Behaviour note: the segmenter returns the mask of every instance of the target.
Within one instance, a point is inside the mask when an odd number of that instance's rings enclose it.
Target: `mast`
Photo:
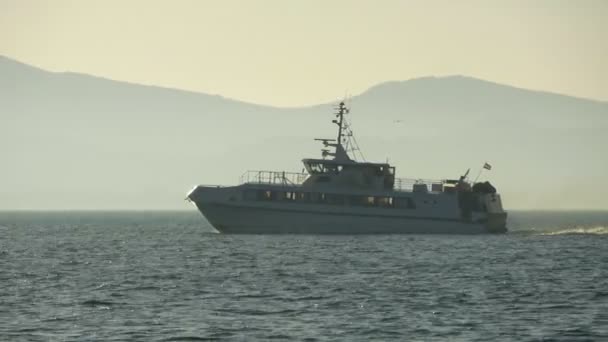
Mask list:
[[[322,155],[324,159],[327,156],[333,156],[334,160],[341,161],[352,161],[342,144],[342,140],[344,135],[345,125],[344,115],[349,113],[349,109],[346,107],[344,102],[342,101],[336,109],[338,111],[334,113],[337,119],[331,121],[338,126],[337,139],[320,139],[318,138],[314,140],[321,141],[325,147],[334,147],[335,151],[332,153],[327,149],[322,149]]]
[[[344,102],[342,101],[337,109],[338,111],[339,112],[335,113],[336,117],[340,119],[338,120],[332,120],[332,122],[338,125],[338,129],[337,144],[341,146],[342,144],[343,118],[344,114],[348,114],[348,108],[346,107]]]

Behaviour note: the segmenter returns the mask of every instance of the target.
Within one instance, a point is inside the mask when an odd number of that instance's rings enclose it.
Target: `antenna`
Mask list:
[[[327,149],[322,149],[322,155],[324,159],[327,156],[334,156],[335,159],[342,160],[353,160],[348,156],[350,151],[356,162],[356,154],[357,150],[364,161],[365,159],[354,136],[350,124],[344,115],[350,113],[349,109],[345,104],[345,100],[343,100],[334,108],[335,112],[334,111],[335,118],[331,121],[338,126],[338,130],[336,139],[330,139],[316,138],[314,140],[323,142],[324,147],[334,147],[335,151],[332,153]]]
[[[337,143],[338,145],[342,145],[343,127],[344,118],[344,114],[346,114],[349,112],[345,105],[344,101],[340,101],[338,109],[337,107],[338,112],[334,114],[340,119],[338,120],[332,120],[332,123],[334,123],[338,125],[338,130]]]
[[[337,141],[334,139],[328,139],[318,138],[313,139],[316,141],[320,141],[322,142],[325,147],[326,145],[326,147],[330,145],[329,142],[332,141]]]

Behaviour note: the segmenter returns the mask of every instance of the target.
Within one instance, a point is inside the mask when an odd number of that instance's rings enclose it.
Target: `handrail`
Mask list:
[[[290,186],[297,186],[302,185],[304,181],[308,178],[308,174],[304,173],[287,172],[283,171],[257,170],[249,170],[241,175],[239,181],[240,184],[266,184]],[[400,178],[396,178],[394,184],[393,191],[416,192],[420,191],[425,192],[439,192],[443,191],[444,180],[418,179]]]
[[[394,185],[394,190],[397,191],[411,192],[415,191],[432,192],[439,192],[443,191],[443,184],[446,182],[442,180],[422,179],[396,178]]]
[[[257,170],[249,170],[242,174],[239,181],[240,184],[265,184],[290,185],[294,186],[297,185],[301,185],[305,181],[309,174],[304,173],[300,173],[279,171]]]

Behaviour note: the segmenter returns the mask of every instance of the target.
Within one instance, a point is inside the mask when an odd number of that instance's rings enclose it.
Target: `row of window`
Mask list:
[[[363,171],[368,174],[374,174],[378,176],[389,175],[395,175],[395,168],[388,165],[367,165],[363,166],[357,165],[339,165],[331,163],[307,162],[307,168],[311,174],[338,174],[345,170],[355,170],[358,172]]]
[[[261,190],[245,190],[243,196],[244,200],[255,201],[276,201],[308,203],[312,203],[356,206],[412,209],[416,208],[415,202],[410,198],[404,197],[371,196],[349,195],[333,194],[313,192],[292,192]]]

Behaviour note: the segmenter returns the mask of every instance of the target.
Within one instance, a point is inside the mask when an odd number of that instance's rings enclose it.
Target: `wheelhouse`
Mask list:
[[[395,181],[395,168],[386,163],[355,162],[350,160],[343,161],[322,159],[303,159],[304,166],[310,177],[305,181],[303,185],[308,186],[314,186],[321,183],[330,184],[340,187],[343,186],[353,186],[359,188],[367,188],[377,190],[383,190],[393,189]]]

